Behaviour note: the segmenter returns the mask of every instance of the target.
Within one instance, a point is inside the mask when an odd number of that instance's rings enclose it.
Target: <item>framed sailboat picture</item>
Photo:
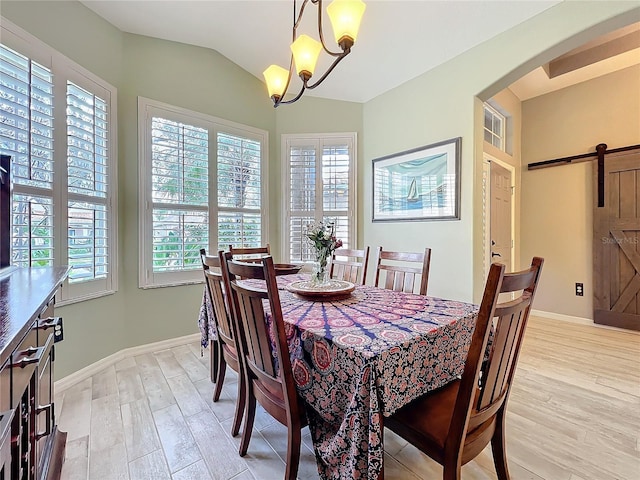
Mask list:
[[[373,160],[373,221],[415,221],[460,219],[460,159],[461,137],[452,139],[379,158]]]

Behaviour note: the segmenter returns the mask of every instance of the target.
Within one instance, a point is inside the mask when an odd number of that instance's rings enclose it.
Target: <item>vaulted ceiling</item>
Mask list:
[[[559,0],[519,1],[475,1],[365,0],[367,5],[359,35],[352,52],[311,95],[347,101],[365,102],[433,68],[557,4]],[[263,70],[273,63],[288,67],[294,0],[223,0],[209,1],[175,0],[82,0],[82,3],[122,31],[214,49],[261,80]],[[522,100],[565,86],[568,76],[550,81],[542,70],[514,86],[514,91]],[[299,32],[314,35],[316,7],[309,3]],[[326,55],[319,63],[318,71],[322,72],[330,62]],[[331,27],[325,19],[325,37],[332,39]],[[627,55],[638,64],[640,55]],[[580,81],[575,74],[571,82]],[[298,8],[303,0],[297,0]]]

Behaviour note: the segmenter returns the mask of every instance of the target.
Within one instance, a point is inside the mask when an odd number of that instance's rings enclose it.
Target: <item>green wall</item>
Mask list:
[[[479,301],[484,286],[482,232],[482,100],[486,100],[534,68],[567,51],[601,34],[639,20],[640,9],[634,2],[562,2],[562,3],[458,56],[446,63],[366,103],[363,110],[364,148],[364,164],[362,192],[365,199],[371,198],[371,159],[455,137],[462,137],[462,179],[461,220],[455,221],[387,223],[371,223],[371,205],[365,203],[363,237],[372,246],[382,245],[389,249],[420,249],[427,245],[433,249],[428,294],[470,301]]]
[[[283,200],[280,194],[283,190],[282,177],[282,167],[281,134],[327,133],[357,132],[357,185],[352,186],[356,191],[356,202],[358,206],[357,217],[357,244],[361,247],[365,242],[361,235],[363,225],[362,212],[362,206],[365,202],[359,189],[362,181],[361,176],[363,165],[363,140],[362,115],[363,105],[359,103],[330,100],[311,97],[304,97],[294,104],[279,106],[276,110],[276,156],[272,161],[272,168],[270,174],[271,212],[280,212],[283,207]],[[282,231],[282,215],[277,215],[277,235],[272,237],[272,244],[277,247],[274,254],[282,256],[282,235],[287,233]]]
[[[120,235],[125,247],[122,257],[121,272],[121,288],[125,293],[126,327],[130,346],[152,342],[196,332],[196,322],[203,286],[197,285],[142,290],[138,288],[139,253],[138,248],[138,148],[137,97],[141,96],[270,131],[275,129],[275,114],[261,82],[213,50],[129,34],[125,34],[123,43],[124,51],[123,81],[119,91],[119,112],[120,150],[119,173],[120,200],[125,204],[118,210],[123,224]],[[270,158],[274,158],[272,141],[270,137]]]
[[[480,161],[482,157],[482,102],[537,65],[604,32],[635,21],[639,10],[633,2],[564,2],[415,79],[362,105],[307,97],[296,104],[273,109],[262,82],[212,50],[122,33],[77,2],[2,1],[0,14],[118,88],[119,291],[114,295],[60,308],[66,324],[66,341],[60,344],[57,359],[57,378],[62,377],[124,348],[197,332],[196,317],[202,293],[201,285],[144,290],[138,289],[138,212],[137,97],[142,96],[270,131],[270,216],[269,237],[277,256],[280,252],[281,200],[280,134],[285,133],[307,133],[353,131],[358,132],[358,245],[382,245],[390,249],[420,249],[427,245],[433,248],[430,294],[470,301],[482,288]],[[372,224],[371,219],[371,160],[377,157],[458,136],[462,137],[462,212],[460,221]]]

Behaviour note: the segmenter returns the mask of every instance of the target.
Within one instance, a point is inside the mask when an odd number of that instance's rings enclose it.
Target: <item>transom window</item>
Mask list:
[[[484,140],[500,150],[505,151],[505,145],[506,119],[507,118],[496,109],[487,103],[484,103]]]

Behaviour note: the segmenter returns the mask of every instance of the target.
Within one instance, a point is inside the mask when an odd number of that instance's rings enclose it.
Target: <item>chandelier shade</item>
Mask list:
[[[276,107],[281,104],[293,103],[302,97],[305,90],[315,88],[323,82],[340,61],[348,55],[356,40],[360,25],[366,6],[362,0],[333,0],[327,8],[327,13],[333,29],[334,37],[341,50],[337,52],[330,50],[325,43],[322,22],[323,17],[322,0],[303,0],[299,9],[297,7],[297,0],[293,0],[294,19],[292,35],[291,56],[289,70],[273,64],[263,72],[269,96]],[[303,14],[308,2],[318,7],[317,24],[319,41],[305,34],[298,35],[297,30],[302,20]],[[319,57],[323,51],[334,59],[325,72],[314,82],[309,82],[314,75]],[[283,100],[290,85],[294,70],[303,82],[298,94],[288,100]]]
[[[345,41],[349,41],[352,46],[355,43],[364,11],[366,6],[362,1],[342,0],[334,0],[327,8],[327,13],[330,19],[333,28],[335,41],[339,46]]]
[[[280,97],[284,94],[288,81],[289,71],[277,65],[272,65],[266,69],[263,74],[268,88],[268,93],[270,97],[276,96]]]
[[[297,73],[302,78],[312,78],[322,47],[321,43],[307,35],[301,35],[291,44],[290,48],[292,52]]]

